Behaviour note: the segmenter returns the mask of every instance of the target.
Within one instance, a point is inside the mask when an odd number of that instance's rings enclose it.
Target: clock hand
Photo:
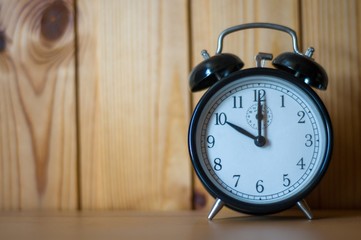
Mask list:
[[[252,134],[246,130],[241,127],[238,126],[234,124],[227,121],[226,123],[234,129],[240,133],[250,138],[255,140],[255,142],[257,137]]]
[[[258,125],[258,135],[254,140],[256,146],[261,147],[265,145],[266,141],[265,137],[262,136],[262,121],[264,117],[262,113],[262,108],[260,94],[258,94],[257,109],[257,113],[256,117]]]
[[[257,108],[257,113],[256,117],[258,125],[258,137],[262,136],[261,135],[261,125],[263,117],[262,111],[262,107],[260,98],[260,94],[258,95]]]

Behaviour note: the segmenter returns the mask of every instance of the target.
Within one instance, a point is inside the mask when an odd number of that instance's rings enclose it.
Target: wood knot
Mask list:
[[[70,11],[63,1],[55,1],[44,9],[42,17],[41,20],[41,33],[44,38],[51,41],[55,41],[62,37],[69,23],[70,15]]]
[[[5,31],[1,30],[0,31],[0,52],[4,52],[6,48],[6,38]]]
[[[204,193],[203,193],[196,191],[195,190],[193,197],[193,205],[194,209],[199,210],[204,208],[207,204],[207,199]]]

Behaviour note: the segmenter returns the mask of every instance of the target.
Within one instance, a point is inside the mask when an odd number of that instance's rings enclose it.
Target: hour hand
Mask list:
[[[226,123],[234,129],[240,133],[254,140],[257,138],[257,137],[252,134],[246,130],[241,127],[238,126],[234,124],[227,121]]]

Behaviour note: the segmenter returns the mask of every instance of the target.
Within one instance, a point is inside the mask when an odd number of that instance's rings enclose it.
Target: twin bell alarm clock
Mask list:
[[[192,92],[207,89],[195,108],[190,123],[188,135],[188,144],[190,156],[195,172],[207,191],[216,199],[214,205],[209,214],[208,219],[213,219],[223,206],[247,214],[262,215],[280,212],[296,205],[301,209],[308,219],[312,219],[312,214],[304,198],[314,189],[325,173],[330,162],[332,149],[333,137],[330,117],[322,101],[313,89],[325,90],[329,81],[325,70],[312,57],[314,49],[309,47],[305,53],[299,52],[296,32],[289,28],[281,25],[266,23],[249,23],[228,28],[219,35],[216,54],[211,56],[203,49],[202,54],[205,60],[192,70],[189,79],[190,88]],[[230,53],[222,53],[223,40],[226,35],[238,31],[256,28],[271,29],[288,33],[292,39],[293,52],[285,52],[273,59],[273,54],[260,52],[255,57],[256,67],[243,69],[244,64],[238,56]],[[273,68],[264,67],[264,61],[272,61]]]

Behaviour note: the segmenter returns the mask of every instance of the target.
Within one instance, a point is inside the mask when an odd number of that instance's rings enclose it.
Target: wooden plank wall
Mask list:
[[[74,13],[73,2],[69,1],[58,2],[38,0],[34,1],[0,1],[0,19],[3,48],[0,55],[0,209],[30,209],[34,208],[69,209],[77,208],[77,176],[76,165],[77,159],[76,124],[75,65],[74,32]]]
[[[79,54],[79,87],[80,167],[81,207],[88,209],[96,208],[157,209],[161,210],[190,208],[191,175],[186,144],[186,136],[190,111],[190,101],[187,80],[189,69],[189,55],[187,2],[183,0],[171,1],[147,1],[139,0],[117,1],[97,1],[79,0],[78,4]]]
[[[329,73],[329,89],[325,92],[319,92],[330,112],[335,131],[335,147],[331,166],[323,181],[307,199],[314,208],[361,208],[361,130],[360,122],[361,112],[361,77],[359,68],[361,61],[361,3],[356,0],[201,0],[196,1],[184,0],[97,0],[0,0],[0,209],[126,209],[159,210],[200,209],[208,208],[212,200],[194,176],[189,159],[186,142],[188,123],[192,110],[202,93],[193,94],[189,93],[187,80],[190,69],[202,60],[199,53],[204,47],[211,53],[215,52],[217,35],[227,27],[247,22],[264,21],[286,25],[298,31],[303,50],[312,44],[316,49],[315,58]],[[276,54],[291,50],[290,38],[286,34],[265,30],[248,30],[226,38],[224,51],[238,54],[249,67],[254,66],[253,56],[260,51]]]

